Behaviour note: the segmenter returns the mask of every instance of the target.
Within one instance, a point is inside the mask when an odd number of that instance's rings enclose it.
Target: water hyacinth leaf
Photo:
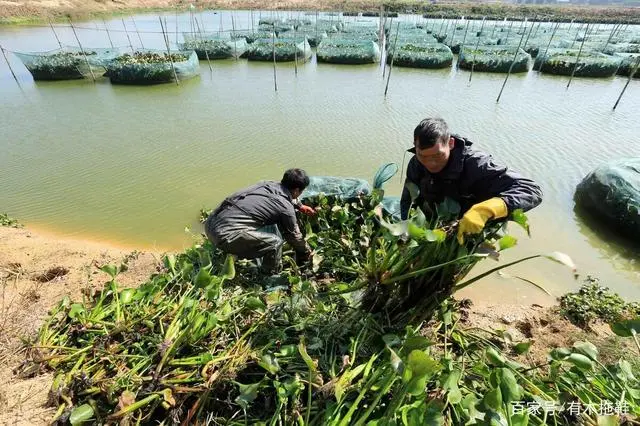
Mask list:
[[[94,415],[94,411],[90,404],[83,404],[73,409],[69,417],[69,421],[71,425],[77,425],[82,424],[92,419]]]
[[[119,299],[121,304],[124,305],[128,304],[132,301],[136,290],[131,288],[123,289],[120,293]]]
[[[635,381],[637,380],[633,373],[631,365],[628,361],[620,359],[618,363],[618,368],[619,366],[623,378],[629,381]]]
[[[176,259],[175,255],[171,254],[168,255],[163,258],[164,264],[166,268],[172,272],[175,275]]]
[[[491,365],[498,367],[500,367],[504,366],[505,362],[504,358],[492,347],[488,347],[485,352],[487,359]]]
[[[420,191],[419,186],[416,184],[410,181],[406,181],[405,185],[404,186],[408,191],[410,195],[411,200],[414,201],[418,198]]]
[[[253,296],[246,298],[245,305],[246,307],[252,310],[260,311],[264,311],[266,308],[266,306],[262,300],[254,296]]]
[[[106,273],[113,279],[115,278],[118,272],[118,268],[114,265],[112,264],[108,264],[101,267],[100,266],[100,270]]]
[[[76,304],[72,304],[70,310],[68,314],[69,318],[74,319],[78,317],[86,312],[84,305],[79,303],[74,303]]]
[[[462,394],[459,388],[458,384],[461,374],[461,370],[455,369],[447,375],[442,384],[443,390],[448,391],[447,397],[447,401],[451,404],[459,404],[462,400]]]
[[[323,256],[318,254],[314,254],[312,258],[312,270],[314,273],[318,271],[320,266],[320,265],[324,259],[324,257]]]
[[[508,249],[514,247],[517,243],[517,238],[514,237],[510,235],[505,235],[498,240],[498,244],[499,248],[500,251]]]
[[[411,222],[408,222],[407,227],[407,232],[409,236],[413,239],[418,240],[426,240],[427,238],[427,230],[424,229]]]
[[[416,350],[426,349],[427,347],[432,346],[434,342],[422,336],[411,336],[404,341],[403,347],[403,351],[411,353],[411,351]]]
[[[382,336],[383,343],[384,342],[387,346],[391,347],[399,345],[401,342],[400,338],[397,335],[393,334],[386,334]]]
[[[260,361],[259,360],[258,365],[265,369],[268,372],[272,374],[276,374],[280,369],[277,359],[271,354],[263,354]]]
[[[200,268],[200,269],[193,282],[196,288],[204,288],[208,286],[211,282],[212,277],[211,276],[209,272],[204,268]]]
[[[380,224],[385,228],[390,231],[391,234],[396,237],[403,236],[408,234],[409,225],[411,222],[407,220],[395,223],[388,222],[380,217]]]
[[[527,426],[529,423],[529,413],[525,411],[521,413],[515,414],[510,418],[511,422],[511,426]]]
[[[549,355],[552,360],[560,361],[563,360],[573,353],[569,349],[565,348],[555,348],[549,352]]]
[[[577,353],[573,353],[567,357],[564,361],[568,362],[572,364],[578,368],[582,370],[593,370],[593,363],[590,358],[584,355]]]
[[[496,387],[485,394],[482,401],[485,408],[489,410],[500,410],[502,407],[502,396],[500,387]]]
[[[390,362],[392,367],[397,374],[402,375],[404,371],[404,364],[401,358],[390,348],[388,348],[390,352],[391,356],[390,357]]]
[[[584,355],[595,361],[598,356],[598,351],[597,347],[593,344],[587,341],[582,342],[578,341],[580,342],[575,342],[572,349],[576,352]]]
[[[610,325],[611,330],[617,335],[621,337],[631,337],[640,333],[640,318],[635,319],[620,321],[616,323]]]
[[[526,231],[528,236],[530,237],[531,236],[530,231],[530,227],[528,221],[528,217],[527,217],[522,209],[517,209],[512,212],[511,216],[511,220],[518,224],[519,225]]]
[[[289,357],[294,355],[298,352],[297,351],[296,345],[291,344],[287,345],[283,345],[280,347],[280,351],[276,354],[279,356],[285,357]]]
[[[501,392],[503,399],[506,403],[513,401],[519,401],[521,397],[521,391],[516,379],[513,373],[510,369],[504,368],[499,369],[500,382],[500,386]]]
[[[231,280],[235,278],[236,273],[234,259],[232,255],[231,254],[227,254],[222,271],[222,278],[225,280]]]
[[[523,341],[525,342],[520,342],[513,346],[514,352],[518,354],[519,355],[526,353],[530,348],[533,343],[533,341]]]
[[[257,398],[257,394],[259,389],[262,384],[262,381],[252,384],[247,384],[235,383],[238,385],[240,394],[234,401],[239,405],[245,410],[247,410],[250,404]]]

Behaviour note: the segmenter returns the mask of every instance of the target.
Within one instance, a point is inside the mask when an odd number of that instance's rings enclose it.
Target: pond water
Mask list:
[[[504,253],[503,262],[539,252],[560,251],[571,255],[583,276],[594,275],[605,285],[631,299],[640,298],[640,268],[637,251],[594,224],[588,225],[575,215],[573,197],[575,186],[587,173],[605,161],[640,154],[640,83],[632,81],[616,111],[611,110],[627,78],[597,79],[575,78],[567,90],[567,78],[530,73],[511,75],[499,104],[495,101],[505,76],[501,74],[474,73],[470,83],[468,71],[451,69],[436,71],[394,67],[386,96],[381,65],[345,66],[309,63],[277,65],[278,92],[274,91],[273,64],[236,60],[213,61],[211,72],[205,60],[200,63],[200,76],[180,83],[141,87],[111,85],[108,79],[36,83],[15,55],[8,56],[19,81],[19,88],[4,62],[0,63],[0,208],[34,229],[80,238],[97,239],[132,248],[179,249],[193,242],[184,226],[199,234],[198,209],[215,207],[225,195],[263,179],[280,179],[283,169],[300,166],[313,175],[355,176],[371,180],[378,166],[391,161],[402,166],[404,151],[411,146],[414,126],[425,117],[439,115],[448,121],[454,132],[467,137],[502,162],[539,182],[544,190],[544,203],[529,214],[532,225],[532,238],[515,228],[519,246]],[[550,301],[548,297],[516,276],[540,283],[557,296],[580,285],[564,267],[539,259],[508,269],[508,275],[495,275],[464,292],[473,298],[518,303]],[[109,47],[108,35],[116,46],[139,46],[162,48],[164,44],[157,15],[146,14],[123,18],[129,33],[124,33],[122,18],[78,23],[76,33],[85,48]],[[8,51],[43,51],[59,47],[50,27],[0,27],[0,42]],[[250,11],[234,12],[207,13],[199,15],[206,28],[249,28]],[[77,45],[72,29],[60,24],[55,29],[62,44]],[[400,195],[401,173],[384,186],[389,194]],[[166,15],[170,41],[175,42],[176,15]],[[178,15],[178,33],[189,28],[189,14]],[[487,260],[475,273],[497,265]]]

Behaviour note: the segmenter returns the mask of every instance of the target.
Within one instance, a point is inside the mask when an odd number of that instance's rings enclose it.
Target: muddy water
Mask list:
[[[532,238],[515,228],[520,243],[503,258],[503,262],[539,252],[562,251],[573,257],[581,274],[599,276],[604,284],[630,298],[640,298],[640,267],[637,253],[595,224],[587,225],[575,215],[572,197],[576,185],[585,174],[605,161],[640,154],[640,85],[633,81],[615,113],[611,109],[626,79],[575,79],[567,91],[567,79],[532,73],[511,76],[499,104],[495,101],[505,76],[477,73],[452,70],[435,71],[394,68],[385,99],[381,66],[343,66],[309,63],[299,65],[296,73],[292,64],[277,64],[278,92],[274,91],[272,64],[229,60],[213,62],[213,72],[201,61],[201,76],[181,83],[147,87],[114,86],[106,79],[59,82],[35,82],[16,57],[9,55],[21,87],[17,86],[5,64],[0,64],[0,208],[33,227],[64,235],[105,240],[132,247],[178,249],[192,242],[185,225],[197,234],[201,229],[196,217],[199,208],[215,206],[226,194],[261,179],[278,179],[285,168],[299,166],[316,175],[356,176],[371,180],[377,168],[388,161],[402,164],[404,150],[411,145],[413,128],[423,118],[437,114],[447,119],[454,131],[475,141],[477,147],[491,152],[498,160],[537,180],[544,189],[544,203],[530,214]],[[465,293],[476,298],[508,302],[539,302],[552,300],[516,276],[539,282],[556,295],[579,285],[565,268],[548,261],[534,260],[476,285]],[[141,37],[134,31],[132,17],[125,18],[126,34],[120,17],[106,21],[110,36],[116,46],[163,47],[157,15],[134,16]],[[41,51],[58,47],[49,27],[0,27],[0,43],[10,51]],[[77,33],[84,47],[108,47],[109,40],[102,21],[78,23]],[[206,13],[202,18],[206,29],[219,29],[221,15],[224,29],[231,28],[231,15]],[[62,44],[77,45],[70,27],[55,27]],[[233,24],[248,29],[250,12],[236,12]],[[385,186],[389,194],[400,194],[401,180],[399,174]],[[178,32],[189,31],[189,15],[178,16]],[[166,14],[171,42],[175,41],[175,15]],[[496,266],[488,261],[474,273]]]

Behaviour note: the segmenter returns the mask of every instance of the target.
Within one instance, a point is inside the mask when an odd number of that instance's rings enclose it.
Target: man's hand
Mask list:
[[[464,243],[464,234],[476,234],[482,231],[487,221],[491,219],[497,219],[505,217],[508,215],[508,210],[506,204],[501,198],[496,197],[474,205],[465,213],[460,222],[457,235],[458,241],[461,245]]]
[[[304,214],[308,216],[314,216],[316,215],[316,211],[312,207],[302,204],[301,204],[299,208],[299,211]]]

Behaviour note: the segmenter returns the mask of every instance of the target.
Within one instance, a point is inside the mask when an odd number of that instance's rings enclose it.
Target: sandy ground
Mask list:
[[[24,359],[23,339],[33,339],[49,310],[65,296],[80,300],[83,292],[92,288],[101,289],[108,277],[97,267],[109,263],[119,264],[125,259],[128,263],[129,269],[117,277],[122,286],[134,286],[143,283],[159,265],[162,253],[139,252],[88,241],[65,239],[24,229],[0,227],[0,384],[0,425],[47,425],[55,410],[47,406],[47,395],[53,378],[49,373],[26,379],[16,376],[13,371]],[[611,357],[620,356],[619,351],[626,350],[614,341],[606,326],[596,327],[596,333],[587,334],[556,314],[553,308],[539,306],[479,304],[470,306],[468,318],[463,322],[463,327],[503,330],[513,337],[514,341],[533,340],[532,350],[521,360],[532,364],[543,362],[549,349],[560,346],[571,346],[574,341],[588,339],[599,346],[611,347]]]

